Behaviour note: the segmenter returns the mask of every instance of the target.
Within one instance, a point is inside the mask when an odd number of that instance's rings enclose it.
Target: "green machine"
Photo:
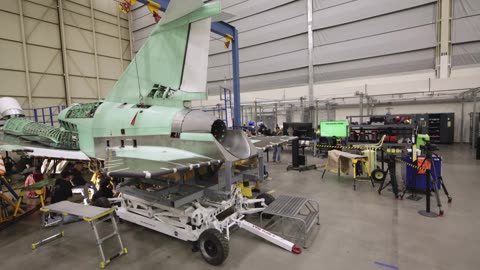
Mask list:
[[[427,134],[418,134],[417,136],[416,143],[416,147],[417,149],[421,149],[421,147],[425,146],[427,142],[431,141],[430,140],[430,136]]]
[[[320,123],[320,132],[322,137],[332,137],[343,138],[348,136],[348,122],[346,121],[323,121],[321,122]]]

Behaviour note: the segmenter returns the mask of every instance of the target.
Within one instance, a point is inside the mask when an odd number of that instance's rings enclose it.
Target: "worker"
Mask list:
[[[275,134],[276,136],[280,136],[281,134],[281,130],[278,124],[276,124],[275,130]]]
[[[113,192],[111,188],[109,187],[110,183],[109,179],[104,176],[101,176],[100,184],[100,188],[99,189],[92,197],[92,203],[94,206],[103,207],[110,207],[110,202],[109,204],[108,198],[112,198],[113,196]]]
[[[273,146],[274,151],[273,154],[273,162],[275,162],[280,163],[281,161],[281,157],[280,159],[281,155],[282,147],[279,143],[278,145]]]
[[[24,184],[24,186],[27,187],[34,184],[39,181],[43,180],[43,176],[40,172],[40,168],[36,167],[32,167],[25,169],[21,174],[26,176],[26,177]],[[32,190],[27,192],[27,197],[30,198],[37,198],[38,196],[35,191]]]
[[[91,188],[93,189],[93,193],[97,193],[97,189],[94,184],[89,181],[88,182],[83,178],[82,174],[83,168],[84,170],[83,162],[77,161],[79,162],[75,162],[75,164],[71,172],[73,176],[71,182],[74,187],[83,187],[83,192],[84,202],[86,205],[89,197],[88,189]]]
[[[65,170],[61,173],[61,178],[55,180],[55,184],[51,198],[51,204],[67,200],[68,198],[72,196],[72,188],[71,181],[73,180],[74,176],[71,171]],[[68,223],[75,222],[81,220],[78,216],[66,215],[63,217],[64,223]]]

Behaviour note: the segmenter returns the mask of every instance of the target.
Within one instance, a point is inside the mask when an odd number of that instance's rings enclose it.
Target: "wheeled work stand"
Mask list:
[[[387,171],[383,174],[380,187],[379,186],[378,193],[381,194],[381,191],[385,189],[388,185],[392,185],[392,190],[394,194],[396,199],[398,199],[399,195],[398,184],[396,176],[396,166],[395,155],[391,154],[386,158],[388,158],[387,163]],[[385,180],[386,176],[389,172],[390,177],[390,181],[386,183]]]
[[[47,212],[60,214],[62,218],[59,232],[49,237],[32,244],[32,250],[64,236],[64,232],[61,227],[64,222],[64,216],[71,215],[81,217],[91,225],[93,230],[102,260],[99,264],[99,267],[103,269],[107,265],[114,259],[129,252],[123,245],[115,218],[114,213],[114,209],[110,208],[109,209],[79,204],[66,201],[55,203],[41,208],[41,212]],[[114,237],[118,238],[119,250],[112,257],[106,258],[102,244],[109,239]],[[103,237],[100,236],[97,226],[106,221],[110,221],[113,228],[113,232]]]

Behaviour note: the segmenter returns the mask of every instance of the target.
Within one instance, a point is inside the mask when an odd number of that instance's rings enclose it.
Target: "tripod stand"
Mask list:
[[[395,155],[393,154],[389,154],[387,158],[387,171],[383,174],[383,178],[380,186],[377,193],[381,194],[381,191],[387,187],[388,185],[392,185],[392,190],[395,196],[395,200],[399,198],[399,195],[398,184],[396,176],[396,166]],[[388,172],[390,176],[390,181],[386,183],[385,184],[385,179]]]
[[[426,168],[426,210],[420,210],[419,213],[420,214],[427,217],[432,217],[443,216],[444,212],[442,209],[442,205],[439,194],[438,187],[438,182],[439,180],[443,190],[448,199],[448,203],[451,203],[452,199],[449,195],[442,177],[437,175],[433,160],[433,153],[435,146],[427,142],[425,146],[425,159],[422,164],[426,162],[430,162],[431,166]],[[433,184],[433,190],[435,194],[435,198],[437,203],[437,207],[439,208],[439,214],[430,211],[430,202],[432,182]],[[419,167],[423,169],[423,165]],[[432,179],[432,171],[434,177]]]

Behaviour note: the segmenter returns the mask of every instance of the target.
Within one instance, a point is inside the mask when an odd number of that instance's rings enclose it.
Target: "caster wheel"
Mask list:
[[[199,242],[199,246],[202,256],[209,264],[214,265],[219,265],[223,263],[228,256],[229,252],[229,245],[228,241],[221,232],[215,229],[211,228],[206,230],[200,235]]]
[[[444,211],[439,211],[439,216],[444,216]]]
[[[260,199],[262,199],[263,198],[267,206],[271,204],[275,199],[271,194],[266,193],[262,193],[255,198]],[[263,205],[259,202],[258,202],[253,205],[257,208],[263,207],[261,206]],[[263,217],[264,218],[268,219],[273,217],[273,216],[268,214],[264,214]]]
[[[452,198],[450,198],[452,197],[448,198],[448,203],[451,203],[452,202]]]
[[[386,176],[386,175],[385,171],[384,171],[380,169],[376,169],[372,171],[371,176],[374,181],[378,181],[379,182],[384,180]]]

